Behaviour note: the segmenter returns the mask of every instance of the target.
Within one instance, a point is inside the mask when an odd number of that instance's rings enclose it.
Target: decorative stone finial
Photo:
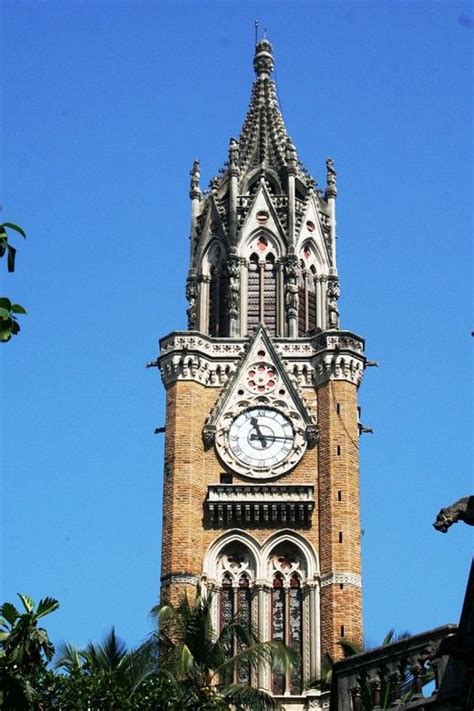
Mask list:
[[[327,180],[326,197],[331,198],[336,198],[337,194],[336,170],[335,169],[333,160],[329,157],[326,161],[327,173]]]
[[[235,138],[231,138],[229,145],[229,161],[228,159],[229,167],[232,172],[237,171],[238,174],[239,154],[239,143]]]
[[[193,162],[193,166],[190,172],[191,179],[190,184],[190,199],[200,199],[201,195],[200,184],[200,163],[198,159]]]
[[[290,137],[288,137],[286,145],[286,157],[288,168],[294,172],[296,172],[297,164],[297,158],[296,149]]]
[[[256,46],[254,60],[254,68],[258,78],[261,79],[269,78],[274,68],[274,62],[271,43],[265,38],[258,42]]]

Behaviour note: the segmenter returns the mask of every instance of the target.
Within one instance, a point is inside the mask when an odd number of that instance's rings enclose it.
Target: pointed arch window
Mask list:
[[[272,600],[271,611],[272,609],[272,640],[275,641],[285,642],[285,631],[287,612],[283,578],[280,574],[276,574],[273,579]],[[274,694],[284,694],[285,690],[285,675],[275,673],[273,676],[273,682],[272,686]]]
[[[209,297],[209,304],[208,333],[212,336],[228,336],[227,303],[227,282],[225,270],[222,263],[215,266],[211,267],[210,272]]]
[[[302,646],[303,626],[303,599],[301,578],[296,569],[298,564],[292,551],[288,550],[273,557],[273,565],[280,568],[281,572],[276,572],[273,577],[271,609],[272,617],[271,640],[283,642],[298,653],[299,660],[303,652]],[[302,690],[302,663],[298,661],[291,672],[284,674],[273,674],[272,686],[274,694],[300,694]]]
[[[300,336],[308,335],[313,333],[317,327],[317,292],[316,288],[317,282],[316,267],[311,263],[314,259],[314,254],[307,245],[303,250],[302,255],[303,257],[300,261],[300,273],[298,283],[299,304],[298,319],[298,332]]]
[[[257,254],[254,253],[250,256],[248,268],[248,287],[247,324],[248,330],[256,328],[260,321],[260,274],[259,259]]]
[[[220,577],[217,599],[218,607],[219,632],[228,624],[237,619],[240,624],[250,627],[252,618],[252,582],[254,575],[254,562],[252,557],[245,548],[239,545],[229,547],[221,556],[219,561]],[[249,683],[251,671],[249,665],[246,663],[239,666],[226,680],[228,682]],[[238,640],[230,637],[226,642],[226,655],[231,656],[237,654],[240,648]]]
[[[271,252],[262,259],[255,253],[251,254],[248,264],[248,278],[247,291],[248,295],[247,310],[247,329],[251,330],[257,327],[260,322],[264,322],[272,335],[276,335],[277,325],[277,272],[275,256]],[[267,244],[265,238],[259,238],[264,250]]]

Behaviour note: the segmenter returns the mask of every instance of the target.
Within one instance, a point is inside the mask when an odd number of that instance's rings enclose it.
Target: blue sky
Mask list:
[[[225,161],[229,136],[238,135],[251,94],[254,18],[269,31],[277,64],[276,77],[286,124],[305,166],[323,184],[325,158],[333,156],[339,175],[338,220],[342,326],[366,337],[368,357],[380,361],[380,368],[368,370],[361,388],[362,421],[376,432],[361,439],[361,477],[365,629],[368,642],[379,642],[390,627],[415,632],[458,620],[472,551],[472,530],[458,524],[444,537],[430,527],[439,508],[472,491],[472,148],[472,46],[474,15],[470,2],[9,2],[2,2],[2,219],[22,224],[29,236],[20,244],[15,275],[1,271],[2,291],[27,307],[20,335],[2,348],[2,599],[13,599],[17,591],[58,597],[61,607],[48,624],[52,639],[83,643],[100,638],[111,625],[132,645],[149,631],[148,611],[157,600],[161,529],[162,438],[152,431],[164,422],[164,392],[155,370],[145,370],[145,362],[156,357],[158,337],[185,326],[184,284],[187,267],[189,223],[188,174],[194,158],[201,158],[204,185]]]

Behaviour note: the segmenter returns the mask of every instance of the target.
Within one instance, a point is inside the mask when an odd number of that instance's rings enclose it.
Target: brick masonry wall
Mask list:
[[[360,550],[360,535],[359,471],[357,389],[353,384],[343,381],[330,381],[318,389],[318,417],[320,429],[319,458],[319,474],[320,550],[322,576],[329,573],[346,572],[357,574],[361,573]],[[362,640],[362,613],[361,590],[345,582],[342,587],[338,583],[325,586],[321,592],[321,616],[322,650],[337,658],[342,655],[338,641],[343,636],[359,644]]]
[[[299,464],[289,473],[276,479],[269,479],[268,483],[314,483],[316,504],[310,528],[297,530],[308,539],[320,557],[321,573],[340,572],[360,573],[360,545],[357,406],[357,389],[351,383],[335,381],[321,386],[316,394],[311,388],[304,388],[304,395],[313,411],[317,409],[320,432],[319,447],[307,450]],[[222,535],[223,529],[206,528],[204,521],[204,505],[208,485],[219,483],[221,473],[227,470],[218,458],[213,447],[205,452],[202,437],[202,429],[220,391],[191,381],[178,381],[168,388],[166,425],[162,575],[184,573],[200,576],[205,553],[214,540]],[[321,592],[321,620],[322,652],[329,652],[335,657],[340,656],[339,641],[343,625],[345,638],[359,642],[362,636],[361,590],[353,586],[336,584],[324,587]],[[181,590],[193,591],[193,585],[181,583],[169,586],[167,597],[177,602]],[[261,543],[276,530],[271,528],[246,529]],[[252,482],[233,473],[233,483]],[[342,544],[338,539],[342,531]]]
[[[201,575],[203,557],[210,545],[222,534],[222,530],[205,527],[203,504],[206,498],[208,485],[219,483],[221,473],[226,471],[226,467],[220,462],[213,447],[205,451],[202,438],[202,430],[206,419],[220,392],[214,388],[207,388],[198,383],[187,381],[178,381],[167,390],[167,406],[165,456],[163,540],[162,545],[162,576],[183,572]],[[317,449],[307,450],[297,467],[287,474],[275,479],[269,479],[268,483],[312,483],[315,487],[315,495],[317,499],[318,461]],[[310,529],[298,530],[310,540],[317,552],[319,545],[319,529],[317,501]],[[256,537],[261,542],[274,532],[274,528],[244,529]],[[316,394],[309,390],[304,393],[306,398],[316,409]],[[234,483],[251,483],[251,481],[232,472]]]

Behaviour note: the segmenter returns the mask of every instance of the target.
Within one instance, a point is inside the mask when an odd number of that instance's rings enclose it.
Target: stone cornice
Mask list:
[[[330,380],[342,380],[351,382],[358,386],[362,379],[366,361],[364,350],[364,339],[350,331],[330,330],[309,338],[272,338],[272,342],[297,384],[302,387],[317,387]],[[221,388],[235,371],[250,342],[249,338],[213,338],[195,331],[176,331],[160,340],[161,352],[159,362],[161,376],[166,387],[179,380],[195,381],[207,386]]]

